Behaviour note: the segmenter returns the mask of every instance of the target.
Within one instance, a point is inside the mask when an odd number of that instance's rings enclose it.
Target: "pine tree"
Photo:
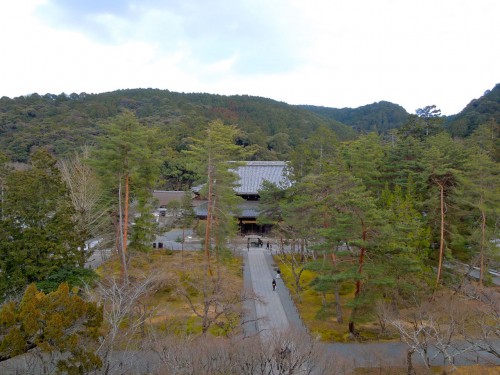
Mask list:
[[[290,153],[290,160],[294,179],[298,181],[309,174],[317,174],[321,173],[324,164],[330,163],[334,159],[335,159],[339,150],[339,143],[337,135],[331,129],[324,127],[320,127],[307,139],[302,143],[295,147]]]
[[[437,288],[441,282],[442,270],[445,254],[451,249],[449,245],[454,234],[459,235],[453,229],[452,222],[455,215],[452,215],[452,211],[457,209],[456,198],[456,189],[459,183],[467,156],[466,151],[461,144],[451,139],[447,133],[442,133],[428,139],[426,143],[428,147],[424,161],[425,165],[425,169],[423,173],[427,176],[428,188],[428,200],[426,203],[429,215],[429,219],[434,228],[434,234],[438,239],[439,245],[437,270],[435,288]]]
[[[465,200],[472,210],[472,214],[475,220],[473,225],[475,229],[471,234],[470,242],[478,251],[480,275],[479,280],[481,288],[484,282],[487,259],[491,258],[494,245],[492,241],[495,237],[494,231],[498,222],[498,215],[500,204],[500,169],[498,163],[493,162],[484,150],[475,147],[471,155],[466,166],[465,177],[463,187]]]
[[[411,180],[407,185],[408,189],[405,194],[400,186],[396,186],[392,191],[388,189],[383,193],[384,199],[381,203],[384,220],[377,241],[374,252],[375,261],[384,264],[387,273],[395,279],[395,285],[389,290],[384,290],[384,294],[392,299],[392,306],[396,308],[399,301],[405,302],[408,298],[413,298],[417,292],[425,290],[425,282],[427,271],[425,264],[431,237],[430,232],[421,213],[416,210],[417,202],[411,188]]]
[[[219,120],[209,122],[204,139],[195,139],[191,148],[187,153],[193,162],[194,167],[198,170],[200,175],[206,176],[206,183],[201,193],[207,200],[207,215],[204,240],[204,249],[206,260],[210,257],[213,248],[216,255],[224,248],[227,238],[235,234],[237,223],[233,215],[237,213],[237,204],[242,200],[234,192],[238,178],[234,170],[240,165],[234,160],[244,160],[249,152],[235,143],[240,130],[234,126],[226,125]]]
[[[344,158],[347,161],[349,169],[353,175],[361,180],[368,190],[370,190],[378,198],[385,184],[382,178],[382,174],[386,160],[387,146],[383,144],[381,138],[374,133],[361,136],[361,137],[347,145],[343,152]]]
[[[100,138],[98,147],[94,150],[92,163],[103,178],[104,183],[113,198],[115,196],[115,211],[113,215],[117,219],[115,223],[117,230],[118,248],[121,256],[122,272],[125,281],[128,281],[127,258],[127,248],[129,241],[129,213],[132,196],[142,196],[138,201],[142,216],[148,214],[148,200],[145,196],[150,196],[153,180],[157,177],[159,170],[159,160],[157,156],[157,149],[158,145],[156,133],[145,125],[141,125],[133,113],[126,111],[104,125],[105,135]],[[150,222],[144,216],[142,224]],[[145,229],[149,230],[140,225],[137,230]],[[145,234],[144,241],[150,238]],[[137,235],[135,239],[136,241],[141,237]]]

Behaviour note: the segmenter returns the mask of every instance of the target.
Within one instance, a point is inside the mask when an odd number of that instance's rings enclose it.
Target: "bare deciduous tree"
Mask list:
[[[59,167],[63,179],[67,184],[71,200],[75,210],[75,220],[78,225],[77,230],[82,238],[80,265],[83,267],[85,260],[91,253],[85,253],[85,246],[84,242],[94,238],[103,238],[108,228],[108,211],[107,207],[103,205],[103,200],[104,194],[97,176],[87,162],[89,158],[89,150],[85,145],[79,153],[75,153],[71,158],[59,161]]]
[[[472,326],[477,318],[469,306],[465,304],[463,300],[459,300],[454,296],[441,296],[438,300],[423,302],[406,313],[401,311],[398,315],[392,315],[387,318],[389,324],[399,332],[402,341],[408,345],[407,354],[407,374],[415,374],[411,356],[416,353],[421,356],[426,367],[430,368],[431,363],[440,355],[443,360],[443,365],[449,365],[454,370],[455,358],[465,353],[477,352],[478,347],[475,339],[464,342],[461,337],[468,332],[472,333]]]
[[[479,284],[479,288],[469,285],[469,287],[461,290],[468,298],[478,301],[474,308],[470,309],[469,313],[473,318],[471,320],[473,329],[469,330],[464,330],[461,332],[463,337],[469,344],[474,345],[475,349],[479,351],[488,353],[497,358],[500,358],[500,293],[493,289],[484,289]]]
[[[202,333],[205,334],[212,326],[216,326],[228,335],[234,332],[244,321],[244,311],[242,307],[244,302],[250,300],[257,300],[257,296],[253,292],[247,291],[241,291],[239,287],[233,284],[220,265],[218,265],[214,275],[210,275],[202,268],[198,269],[192,268],[186,273],[182,277],[178,284],[177,292],[185,298],[194,314],[201,319]]]
[[[214,374],[263,375],[337,375],[349,373],[352,369],[340,360],[327,355],[323,348],[317,341],[298,331],[274,332],[270,341],[263,342],[257,337],[243,340],[239,337],[219,338],[208,336],[194,338],[165,335],[154,340],[152,348],[159,356],[164,370],[159,374],[180,375]]]
[[[160,280],[156,273],[152,273],[146,277],[132,280],[128,283],[123,283],[121,280],[114,277],[108,277],[99,282],[95,288],[91,291],[87,289],[87,294],[94,300],[103,306],[103,317],[109,332],[104,337],[97,352],[101,357],[105,366],[109,363],[115,349],[118,343],[122,350],[127,348],[135,333],[144,328],[144,324],[152,315],[154,311],[142,308],[140,303],[143,298],[155,291]]]

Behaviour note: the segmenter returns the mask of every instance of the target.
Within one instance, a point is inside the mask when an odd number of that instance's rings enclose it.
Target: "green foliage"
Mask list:
[[[46,147],[60,157],[65,156],[85,144],[95,145],[104,131],[98,124],[114,117],[124,110],[130,110],[142,123],[151,125],[162,131],[162,137],[176,154],[186,147],[187,138],[201,136],[206,123],[219,118],[225,123],[239,126],[242,132],[238,140],[243,147],[254,146],[259,150],[257,160],[285,160],[288,148],[297,146],[305,136],[322,126],[329,128],[339,135],[339,139],[351,139],[356,135],[349,127],[331,119],[321,117],[303,109],[268,99],[248,96],[226,96],[206,94],[186,94],[154,89],[131,89],[98,94],[81,93],[68,95],[64,94],[59,95],[47,94],[43,96],[36,94],[10,99],[6,97],[0,98],[0,150],[4,150],[12,160],[26,162],[34,148]],[[166,157],[168,169],[183,173],[166,181],[167,185],[172,184],[177,189],[185,189],[192,180],[186,175],[182,165],[170,160],[175,158]],[[278,149],[274,147],[279,133],[287,135],[285,147]]]
[[[490,263],[498,262],[499,255],[496,246],[495,241],[498,236],[497,230],[499,215],[498,207],[500,206],[500,166],[491,159],[488,152],[480,148],[475,148],[465,164],[465,174],[461,184],[461,197],[465,204],[462,221],[468,224],[466,228],[461,227],[461,233],[465,234],[464,242],[466,240],[465,248],[475,250],[472,254],[466,254],[470,257],[477,254],[479,259],[475,259],[475,263],[481,268],[482,276],[484,278],[484,265]]]
[[[194,139],[191,148],[184,153],[191,159],[194,168],[202,175],[206,176],[206,183],[200,192],[201,196],[207,200],[207,221],[209,225],[205,229],[205,241],[210,241],[204,245],[211,249],[213,242],[217,253],[225,247],[226,239],[235,235],[237,227],[237,223],[233,215],[238,212],[237,204],[243,199],[233,193],[238,177],[234,170],[238,167],[238,163],[231,160],[244,160],[253,151],[236,144],[235,140],[240,132],[237,127],[225,124],[219,120],[209,122],[204,139]]]
[[[263,188],[259,191],[260,199],[260,210],[259,215],[257,219],[260,224],[277,224],[283,220],[282,211],[280,205],[285,198],[287,193],[285,188],[277,186],[272,183],[268,181],[264,181],[262,187]]]
[[[125,215],[129,208],[131,202],[135,200],[135,223],[130,240],[131,249],[139,251],[145,251],[149,249],[156,230],[152,214],[153,202],[151,195],[160,167],[158,135],[156,130],[140,123],[134,114],[129,111],[125,111],[103,125],[106,134],[99,138],[99,145],[94,151],[91,163],[101,175],[109,195],[114,198],[114,215],[121,217],[122,233],[128,228],[129,217]],[[128,232],[127,237],[122,243],[128,242]],[[128,188],[129,196],[125,197]]]
[[[496,84],[492,90],[487,90],[482,97],[473,100],[458,114],[447,119],[445,126],[454,137],[468,137],[482,125],[490,122],[496,124],[497,128],[500,123],[500,84]]]
[[[318,174],[320,173],[325,164],[331,163],[331,161],[337,158],[338,152],[340,145],[338,138],[335,132],[325,127],[320,127],[294,149],[290,154],[290,162],[291,166],[290,171],[291,179],[298,180],[311,173]]]
[[[493,120],[489,120],[489,121],[479,126],[467,140],[467,146],[471,147],[478,147],[489,156],[492,160],[496,162],[500,162],[500,124]]]
[[[3,218],[0,222],[0,293],[0,299],[24,289],[29,283],[42,281],[59,269],[67,266],[73,267],[78,263],[80,239],[74,229],[74,209],[68,195],[66,187],[56,166],[56,161],[44,150],[40,149],[32,156],[30,169],[13,171],[6,176],[3,200]]]
[[[359,178],[363,183],[375,196],[379,196],[385,182],[382,178],[382,172],[386,162],[386,158],[387,146],[383,144],[381,138],[374,133],[372,133],[360,137],[346,146],[343,151],[343,155],[348,165],[349,169],[355,177]],[[370,155],[370,157],[365,156]]]
[[[101,359],[94,352],[99,336],[99,329],[103,320],[102,309],[94,303],[86,301],[70,291],[68,284],[61,284],[56,291],[46,294],[38,291],[33,283],[26,290],[20,302],[5,302],[0,309],[0,358],[5,360],[14,357],[34,348],[38,348],[44,353],[65,354],[58,360],[57,367],[58,373],[78,374],[78,373],[98,370],[102,365]]]
[[[379,102],[355,108],[344,108],[340,109],[321,107],[306,105],[300,107],[311,111],[327,118],[333,119],[342,123],[350,126],[359,133],[364,133],[375,132],[380,135],[386,133],[391,129],[398,128],[404,124],[408,116],[408,114],[404,108],[396,104],[384,101]]]
[[[68,283],[70,287],[83,287],[86,285],[90,285],[99,277],[92,269],[82,268],[74,268],[66,267],[57,270],[57,271],[50,275],[44,280],[36,283],[37,288],[41,291],[48,293],[57,290],[60,284],[64,283]]]
[[[388,148],[383,168],[383,181],[392,188],[398,185],[405,189],[412,189],[419,199],[427,192],[427,177],[423,173],[425,168],[424,161],[424,155],[426,152],[425,144],[418,139],[411,136],[405,137],[397,137],[395,136],[391,143],[391,147]]]

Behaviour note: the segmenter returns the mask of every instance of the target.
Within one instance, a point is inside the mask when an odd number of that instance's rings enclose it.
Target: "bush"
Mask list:
[[[44,280],[37,283],[36,285],[38,289],[46,293],[56,291],[60,284],[66,282],[72,287],[81,287],[87,284],[92,284],[94,280],[98,279],[98,275],[93,270],[84,268],[70,267],[72,268],[62,268],[58,270],[50,275]]]

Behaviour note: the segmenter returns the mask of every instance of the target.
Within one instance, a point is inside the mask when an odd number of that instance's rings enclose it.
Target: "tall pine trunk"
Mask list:
[[[124,282],[128,284],[128,275],[126,255],[126,249],[124,243],[124,234],[123,227],[124,223],[123,222],[124,220],[122,212],[122,205],[123,207],[122,198],[122,182],[120,177],[118,194],[119,196],[119,228],[120,234],[119,232],[120,243],[121,267],[121,275]]]
[[[334,287],[334,293],[335,297],[336,309],[337,322],[339,323],[343,323],[343,316],[341,304],[340,299],[340,295],[339,290],[340,288],[338,282],[335,282]]]
[[[444,198],[444,184],[438,184],[440,191],[440,216],[441,214],[440,221],[440,244],[439,253],[438,266],[436,282],[435,288],[437,289],[439,285],[442,271],[442,267],[444,252],[444,239],[445,221]]]
[[[364,220],[361,220],[362,230],[362,236],[363,244],[360,250],[358,261],[359,266],[358,267],[358,274],[360,275],[362,274],[366,249],[365,243],[367,238],[367,229]],[[349,324],[349,332],[356,337],[360,334],[355,330],[355,324],[353,318],[358,308],[354,307],[351,314]],[[356,282],[356,286],[354,299],[356,300],[361,292],[361,288],[362,284],[360,278]]]
[[[334,292],[336,308],[336,314],[337,322],[339,323],[343,323],[343,316],[341,304],[340,299],[340,288],[339,283],[337,280],[334,284]],[[336,268],[337,260],[336,256],[335,255],[333,251],[331,254],[332,264],[333,262],[333,267]]]
[[[124,203],[125,207],[124,208],[123,239],[123,251],[125,255],[126,258],[127,254],[128,234],[129,210],[129,176],[127,173],[125,176],[125,196]]]
[[[212,199],[212,177],[213,179],[211,159],[209,155],[208,166],[208,187],[207,212],[205,232],[205,236],[204,251],[207,270],[207,273],[211,275],[210,260],[210,251],[211,237],[212,215],[212,208],[213,204]]]

